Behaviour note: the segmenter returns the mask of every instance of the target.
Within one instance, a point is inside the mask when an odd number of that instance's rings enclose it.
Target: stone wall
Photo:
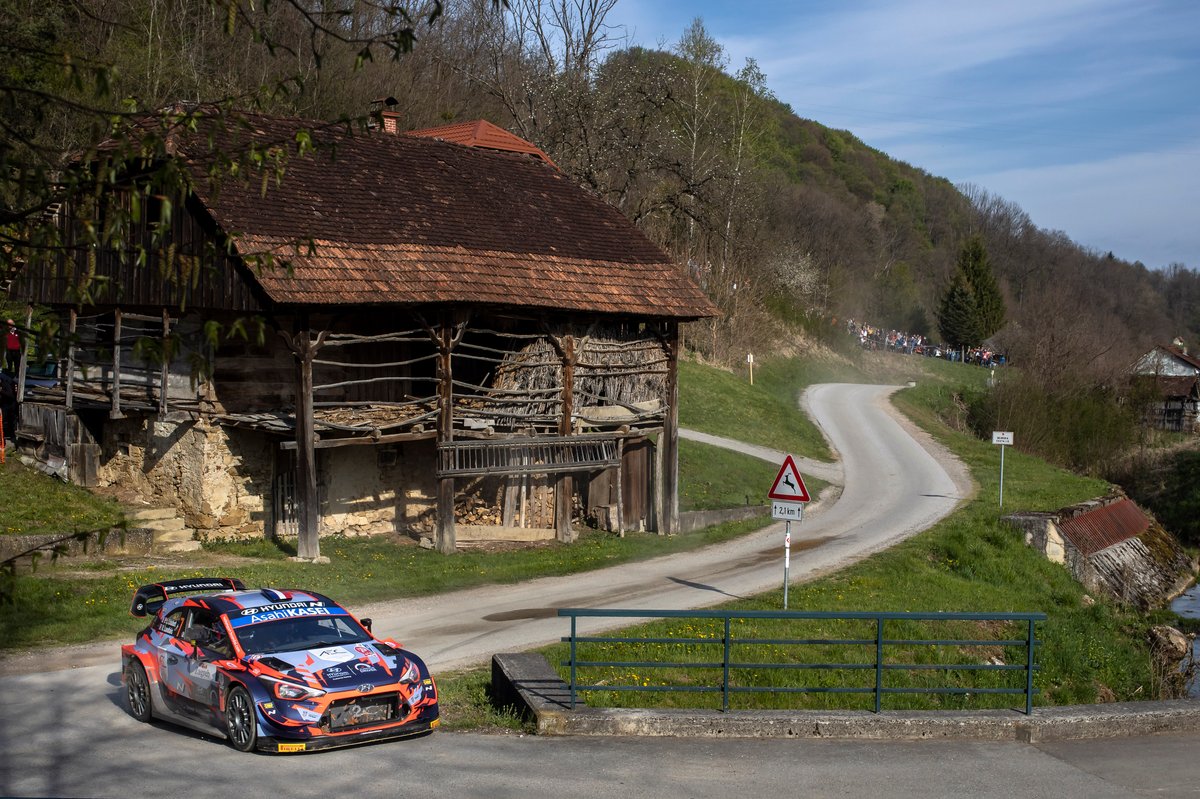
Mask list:
[[[186,416],[172,418],[136,417],[110,421],[104,427],[101,462],[98,471],[99,485],[122,488],[122,493],[135,495],[148,505],[175,508],[201,538],[263,536],[269,521],[276,441],[250,431],[230,429]]]

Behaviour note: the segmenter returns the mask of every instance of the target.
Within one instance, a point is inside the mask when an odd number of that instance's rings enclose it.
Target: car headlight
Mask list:
[[[291,700],[313,699],[325,695],[325,690],[316,689],[288,681],[262,676],[261,679],[271,684],[275,696],[280,699]]]

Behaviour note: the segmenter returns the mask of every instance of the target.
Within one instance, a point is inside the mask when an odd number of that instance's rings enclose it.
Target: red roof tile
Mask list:
[[[176,153],[191,167],[195,192],[243,257],[269,252],[286,260],[289,271],[264,269],[256,278],[274,302],[307,304],[420,303],[500,304],[526,307],[682,319],[713,315],[716,309],[697,285],[619,211],[577,186],[559,172],[529,158],[425,138],[324,127],[312,122],[248,116],[244,125],[231,125],[181,140]],[[211,182],[212,145],[220,152],[255,151],[284,157],[282,174],[254,172]],[[298,156],[295,143],[301,130],[310,131],[317,151]]]
[[[1060,531],[1085,557],[1139,535],[1149,528],[1151,521],[1132,500],[1126,498],[1078,515],[1059,524]]]
[[[485,120],[474,120],[450,125],[405,132],[404,135],[427,138],[433,138],[468,146],[532,155],[557,168],[548,155],[534,144]]]

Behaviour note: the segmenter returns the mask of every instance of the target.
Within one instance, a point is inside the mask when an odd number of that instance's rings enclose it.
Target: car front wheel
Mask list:
[[[227,735],[232,746],[242,752],[254,751],[257,740],[257,721],[253,701],[244,687],[235,685],[230,691],[226,700],[225,715]]]
[[[149,683],[144,666],[135,658],[131,658],[128,662],[125,669],[126,696],[129,711],[134,718],[142,722],[149,722],[152,716],[151,695]]]

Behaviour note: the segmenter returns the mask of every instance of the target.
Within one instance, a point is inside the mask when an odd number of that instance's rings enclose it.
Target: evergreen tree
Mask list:
[[[982,236],[976,235],[967,240],[959,254],[958,263],[959,272],[963,275],[973,297],[979,325],[980,341],[988,338],[997,332],[1004,324],[1006,312],[1004,301],[992,270]]]
[[[944,342],[951,347],[974,346],[981,340],[979,321],[974,299],[961,272],[956,274],[941,299],[937,313],[938,327]]]
[[[982,237],[977,235],[965,241],[958,258],[958,268],[951,282],[942,296],[937,313],[939,330],[946,343],[954,347],[977,346],[995,333],[1003,326],[1006,311],[1004,302],[990,265]]]

